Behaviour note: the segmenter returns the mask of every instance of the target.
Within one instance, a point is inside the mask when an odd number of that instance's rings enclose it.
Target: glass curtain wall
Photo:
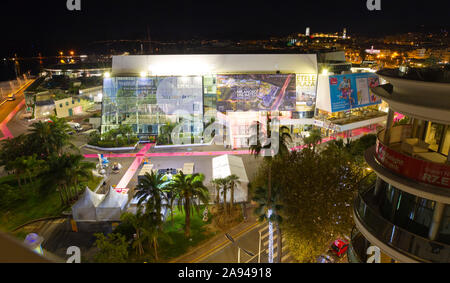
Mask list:
[[[198,76],[191,76],[187,77],[119,77],[105,78],[104,83],[104,94],[102,106],[102,133],[117,127],[122,124],[130,125],[139,136],[157,135],[162,125],[175,124],[183,123],[183,133],[189,132],[192,135],[200,135],[203,130],[203,125],[202,121],[203,115],[202,78]]]
[[[435,205],[435,201],[428,200],[408,193],[400,190],[389,184],[388,184],[383,181],[380,203],[381,213],[385,219],[396,225],[423,237],[427,238],[430,227],[431,227]]]

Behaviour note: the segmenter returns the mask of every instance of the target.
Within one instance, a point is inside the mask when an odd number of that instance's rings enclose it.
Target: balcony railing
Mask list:
[[[367,256],[366,252],[370,244],[368,242],[361,233],[357,230],[355,225],[352,230],[351,235],[351,242],[348,249],[347,254],[348,261],[351,263],[363,263],[367,262]]]
[[[385,130],[380,131],[378,134],[375,156],[379,163],[391,171],[410,179],[420,182],[429,184],[440,187],[450,188],[450,183],[448,173],[450,170],[450,166],[447,162],[447,157],[439,153],[429,150],[427,144],[418,140],[416,145],[411,140],[406,141],[411,135],[411,125],[400,125],[392,128],[388,142],[384,144]]]
[[[450,246],[445,244],[433,241],[422,237],[410,232],[391,223],[380,215],[380,213],[369,204],[373,201],[373,194],[374,186],[368,188],[365,188],[359,192],[355,199],[354,206],[355,213],[358,219],[372,235],[385,244],[402,254],[421,262],[450,262]],[[361,254],[360,250],[357,254]]]

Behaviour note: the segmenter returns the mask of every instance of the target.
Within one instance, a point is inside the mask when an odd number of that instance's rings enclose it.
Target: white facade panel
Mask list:
[[[149,76],[182,75],[201,75],[221,73],[272,72],[280,71],[282,73],[304,73],[317,74],[317,58],[316,54],[208,54],[206,55],[143,55],[121,56],[113,56],[112,72],[116,74],[136,73],[147,72]]]

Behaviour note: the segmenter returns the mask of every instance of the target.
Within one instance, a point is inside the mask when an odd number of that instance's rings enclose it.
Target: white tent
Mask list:
[[[244,164],[241,157],[236,156],[232,155],[221,155],[223,156],[216,157],[212,159],[213,173],[213,179],[220,178],[225,178],[233,174],[239,177],[241,184],[237,184],[234,194],[234,202],[246,202],[248,197],[248,190],[247,186],[249,182],[246,172]],[[227,195],[227,200],[229,200],[231,196],[229,192]]]
[[[85,191],[77,202],[72,206],[72,212],[74,221],[97,221],[96,212],[96,207],[101,203],[105,196],[104,194],[97,194],[93,192],[87,187]]]
[[[96,208],[96,215],[97,221],[119,221],[122,213],[125,209],[125,207],[128,201],[128,194],[122,194],[117,192],[112,188],[110,188],[109,192],[100,204]]]

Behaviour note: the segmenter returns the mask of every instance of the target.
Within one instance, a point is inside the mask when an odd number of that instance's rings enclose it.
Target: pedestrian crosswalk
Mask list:
[[[259,231],[260,238],[259,246],[260,246],[258,255],[255,258],[255,261],[257,257],[258,262],[268,262],[269,248],[269,225],[267,222]],[[281,239],[282,252],[281,253],[281,263],[285,263],[294,262],[286,241],[283,236]],[[279,251],[278,246],[278,234],[276,229],[274,226],[273,237],[273,263],[277,262],[278,252]],[[254,260],[250,262],[255,262]]]

